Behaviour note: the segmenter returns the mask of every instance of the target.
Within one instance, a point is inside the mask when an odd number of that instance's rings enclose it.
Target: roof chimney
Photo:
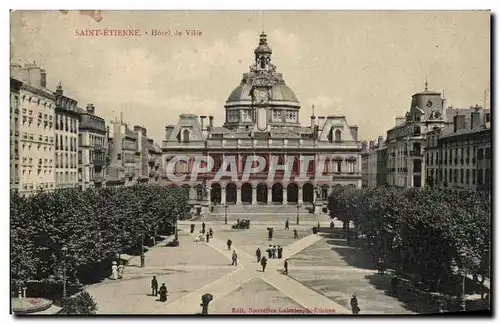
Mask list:
[[[46,88],[46,73],[44,69],[42,69],[41,72],[41,76],[40,83],[41,87]]]
[[[87,103],[86,109],[88,113],[93,115],[95,112],[95,108],[93,104],[89,103],[88,105]]]
[[[204,121],[206,117],[207,116],[200,116],[201,129],[203,132],[204,128]]]
[[[63,95],[63,90],[61,81],[60,80],[56,89],[56,93],[60,95]]]
[[[213,122],[214,116],[209,116],[209,124],[211,131],[213,128]]]

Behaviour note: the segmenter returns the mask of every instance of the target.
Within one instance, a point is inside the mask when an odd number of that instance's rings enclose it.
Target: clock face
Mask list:
[[[267,101],[268,99],[268,94],[267,90],[263,89],[254,89],[253,93],[254,97],[254,100],[259,103],[263,103]]]

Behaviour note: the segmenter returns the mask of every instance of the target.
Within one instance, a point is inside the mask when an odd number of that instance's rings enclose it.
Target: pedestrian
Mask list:
[[[295,229],[293,230],[294,234],[294,239],[298,239],[298,231]]]
[[[211,227],[209,230],[210,238],[213,238],[213,231]]]
[[[118,261],[117,273],[118,271],[118,279],[122,279],[123,277],[124,268],[124,264],[120,261],[119,263]]]
[[[202,234],[205,234],[205,228],[206,226],[204,222],[202,224]]]
[[[227,242],[228,250],[232,250],[231,249],[232,242],[231,239],[228,239]]]
[[[190,227],[190,232],[191,234],[194,233],[195,228],[195,224],[192,224],[190,225],[191,229]]]
[[[394,276],[391,280],[391,284],[393,288],[393,293],[396,297],[397,295],[397,287],[399,283],[399,279],[396,277],[398,276]]]
[[[153,278],[151,282],[152,296],[157,296],[158,294],[158,283],[156,277],[157,276],[153,276]]]
[[[272,240],[272,229],[270,228],[268,228],[268,240]]]
[[[382,258],[379,258],[377,262],[377,269],[379,274],[384,275],[385,270],[384,263]]]
[[[285,223],[285,230],[289,230],[289,220],[287,219]]]
[[[288,275],[288,261],[289,260],[285,259],[284,264],[284,274],[287,275]]]
[[[272,247],[270,244],[269,247],[266,251],[268,254],[268,258],[271,259],[272,257]]]
[[[165,285],[165,283],[162,283],[162,285],[159,290],[160,297],[160,301],[162,302],[166,302],[167,301],[167,297],[168,293],[167,288]]]
[[[275,259],[276,257],[276,253],[277,251],[276,246],[273,246],[272,249],[272,258]]]
[[[233,250],[232,257],[232,265],[238,266],[237,265],[237,254],[235,250]]]
[[[320,222],[318,222],[318,227],[317,225],[318,232],[320,228]]]
[[[281,259],[282,258],[282,254],[283,248],[279,245],[278,244],[277,251],[278,259]]]
[[[334,229],[335,227],[334,223],[335,222],[331,221],[330,226],[331,229]]]
[[[261,259],[261,260],[262,272],[265,272],[265,269],[267,264],[267,260],[265,256]]]
[[[207,231],[206,236],[206,242],[209,243],[210,235]]]
[[[257,262],[260,262],[261,258],[261,252],[260,248],[257,248],[256,252]]]
[[[356,294],[353,294],[353,295],[350,302],[353,315],[354,314],[358,314],[360,311]]]

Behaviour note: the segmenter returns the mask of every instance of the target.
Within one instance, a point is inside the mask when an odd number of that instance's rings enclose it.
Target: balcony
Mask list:
[[[99,175],[95,175],[91,180],[95,183],[101,183],[105,181],[105,178],[103,176]]]
[[[420,150],[412,150],[411,152],[411,156],[414,156],[419,157],[423,156],[423,152]]]

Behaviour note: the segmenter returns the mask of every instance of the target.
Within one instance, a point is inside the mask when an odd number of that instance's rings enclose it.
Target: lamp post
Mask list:
[[[179,213],[177,211],[173,211],[176,213],[175,229],[175,241],[178,241],[178,227]]]
[[[226,202],[224,205],[224,216],[225,216],[224,220],[226,225],[227,225],[227,210],[228,206]]]
[[[65,305],[67,296],[66,277],[66,257],[67,249],[64,245],[61,250],[62,251],[63,271],[63,287],[62,298],[63,306]]]
[[[299,225],[299,211],[300,205],[297,201],[297,213],[296,220],[296,224]]]
[[[145,263],[144,246],[144,220],[142,220],[141,223],[141,245],[140,262],[140,267],[143,268],[145,267]]]
[[[461,307],[462,311],[466,311],[465,289],[465,285],[466,273],[464,268],[460,269],[457,264],[454,258],[452,261],[452,271],[457,274],[460,274],[462,280],[461,295]]]

